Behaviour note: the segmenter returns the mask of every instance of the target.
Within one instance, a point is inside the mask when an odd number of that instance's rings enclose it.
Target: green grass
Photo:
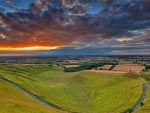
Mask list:
[[[138,109],[136,113],[149,113],[150,109],[150,87],[148,90],[146,99],[143,105],[140,109]],[[150,70],[148,70],[142,73],[142,77],[144,77],[149,84],[150,82]]]
[[[142,83],[139,79],[125,76],[123,75],[115,75],[95,73],[80,72],[72,73],[66,73],[59,67],[55,67],[27,66],[0,66],[0,76],[6,78],[15,82],[29,91],[43,99],[61,108],[66,110],[71,111],[82,113],[120,113],[132,107],[138,100],[139,99],[142,92]]]
[[[20,91],[9,84],[5,82],[0,80],[0,113],[63,113],[61,112],[60,112],[54,109],[46,107],[47,106],[42,105],[39,103],[38,103],[32,99],[21,92]]]
[[[150,111],[150,87],[148,90],[147,97],[145,101],[143,106],[138,110],[137,109],[136,113],[149,113]]]
[[[144,77],[149,83],[150,81],[150,70],[148,70],[142,73],[142,77]]]

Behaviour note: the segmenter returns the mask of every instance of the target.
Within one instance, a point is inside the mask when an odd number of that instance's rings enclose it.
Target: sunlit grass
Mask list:
[[[142,106],[134,113],[149,113],[150,111],[150,87],[148,90],[146,99],[143,105],[144,106]]]
[[[50,108],[47,107],[37,102],[31,98],[27,96],[21,92],[20,91],[9,84],[1,80],[0,81],[0,113],[63,113],[61,112],[60,112],[54,109]]]
[[[144,77],[149,83],[150,81],[150,70],[148,70],[142,73],[142,77]]]
[[[59,67],[37,66],[1,66],[0,69],[1,76],[11,80],[15,82],[29,91],[43,99],[61,108],[66,110],[71,111],[82,113],[119,113],[124,111],[133,106],[138,100],[139,99],[142,92],[142,82],[138,79],[121,75],[106,74],[94,73],[81,72],[73,73],[67,73],[63,72],[61,68]]]

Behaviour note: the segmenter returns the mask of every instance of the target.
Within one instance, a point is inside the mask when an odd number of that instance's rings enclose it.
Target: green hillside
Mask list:
[[[36,66],[1,66],[0,69],[0,76],[15,82],[15,83],[41,98],[54,105],[55,106],[59,107],[61,109],[65,109],[66,111],[70,111],[80,113],[120,113],[130,108],[137,102],[140,97],[142,90],[142,82],[138,79],[123,75],[102,74],[98,73],[76,72],[78,73],[65,73],[60,67]]]
[[[21,92],[20,91],[9,84],[1,80],[0,81],[0,113],[62,113],[64,112],[59,112],[59,111],[51,108],[45,107],[47,106],[42,105],[31,98],[27,96]]]

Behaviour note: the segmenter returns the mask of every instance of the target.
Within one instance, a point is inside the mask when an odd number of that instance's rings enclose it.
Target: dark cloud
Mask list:
[[[149,54],[150,56],[149,49],[146,48],[150,48],[150,46],[146,46],[148,47],[86,47],[82,48],[76,47],[69,47],[61,48],[56,50],[48,51],[43,51],[39,52],[41,51],[35,53],[34,55],[38,56],[42,55],[49,56],[49,55],[54,56],[59,56],[74,55],[80,55],[78,56],[82,55],[80,56],[87,55],[115,55],[119,54],[126,55],[141,54],[146,53],[144,54]]]
[[[5,3],[5,7],[3,7],[5,11],[1,11],[0,16],[0,46],[9,46],[16,47],[40,45],[47,46],[74,46],[89,45],[91,46],[95,44],[98,46],[115,46],[118,44],[124,44],[124,46],[128,46],[132,44],[132,46],[137,45],[140,43],[147,46],[150,42],[148,35],[149,35],[150,21],[150,4],[149,0],[92,0],[94,1],[86,0],[73,0],[75,1],[67,0],[39,0],[30,2],[27,0],[28,6],[21,9],[21,5],[20,6],[16,4],[16,10],[12,12],[9,10],[14,10],[14,8],[11,9],[10,4],[14,4],[18,2],[12,1],[8,4]],[[117,42],[115,39],[125,37],[136,39],[131,41],[125,41]],[[25,1],[20,0],[20,5]],[[92,10],[92,6],[97,8],[93,9]],[[99,3],[99,5],[97,6],[94,5]]]

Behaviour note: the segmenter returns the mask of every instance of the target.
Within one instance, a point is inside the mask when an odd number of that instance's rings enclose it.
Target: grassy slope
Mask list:
[[[149,88],[146,100],[145,100],[144,104],[140,109],[135,112],[137,113],[149,113],[150,111],[150,88]]]
[[[119,75],[118,76],[110,75],[101,75],[98,73],[87,73],[83,72],[77,73],[64,73],[61,69],[57,68],[44,67],[30,67],[18,66],[14,67],[8,66],[2,66],[4,67],[0,67],[0,70],[1,76],[9,78],[28,90],[44,99],[64,109],[84,113],[117,113],[122,112],[131,107],[134,105],[139,98],[141,94],[142,85],[142,82],[137,79],[135,79]]]
[[[16,113],[61,113],[63,112],[59,112],[51,108],[46,107],[38,103],[21,92],[19,91],[15,88],[9,84],[5,82],[0,80],[0,113],[13,113],[11,112]]]
[[[149,83],[150,81],[150,70],[146,70],[148,71],[142,73],[142,75]]]
[[[150,87],[147,94],[147,97],[144,103],[144,105],[135,113],[149,113],[150,109]],[[143,77],[150,83],[150,70],[147,71],[143,73]]]

